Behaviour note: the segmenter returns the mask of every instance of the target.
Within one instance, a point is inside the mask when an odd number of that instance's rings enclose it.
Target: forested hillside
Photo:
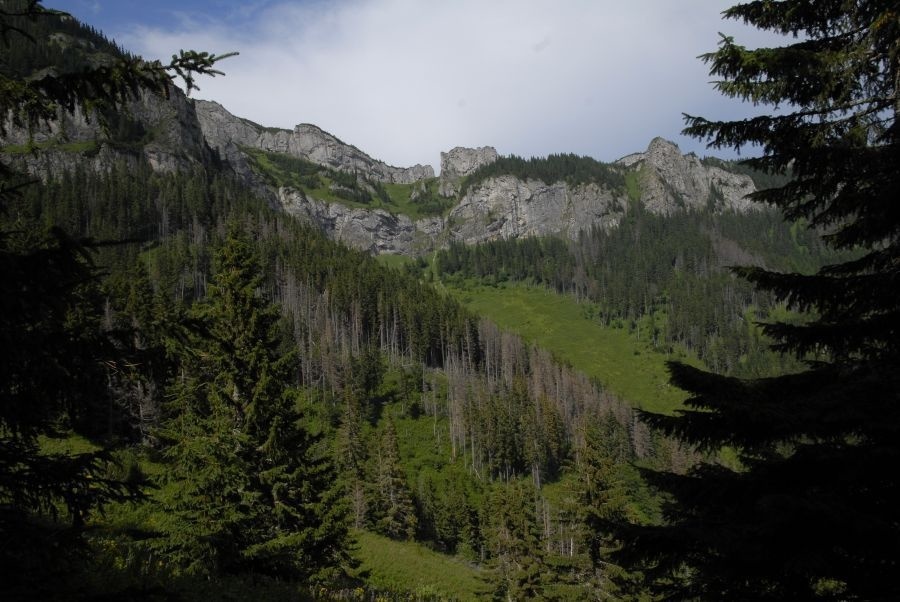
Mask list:
[[[595,319],[605,325],[625,328],[651,341],[656,349],[669,353],[675,345],[697,354],[713,370],[738,376],[763,376],[796,369],[800,364],[770,350],[755,322],[785,313],[771,295],[759,291],[745,281],[734,277],[727,268],[736,265],[762,265],[774,270],[809,272],[852,253],[839,254],[826,248],[820,236],[800,223],[786,224],[774,210],[762,210],[744,214],[698,210],[667,216],[653,215],[636,203],[618,228],[586,230],[575,242],[553,237],[503,240],[475,246],[455,244],[435,255],[434,272],[450,285],[461,285],[468,279],[484,283],[524,282],[540,285],[590,304]]]
[[[16,485],[3,484],[5,560],[15,576],[3,585],[8,595],[80,598],[162,590],[193,598],[202,581],[234,593],[255,583],[273,598],[292,588],[328,597],[354,587],[416,590],[416,583],[367,584],[353,557],[352,535],[364,529],[401,541],[415,540],[475,563],[485,590],[539,596],[551,591],[585,592],[607,577],[591,568],[589,535],[582,518],[593,503],[580,475],[589,469],[592,491],[601,479],[617,492],[615,510],[652,520],[655,504],[626,460],[637,459],[655,466],[683,465],[689,453],[647,432],[628,406],[548,354],[472,315],[417,275],[383,267],[368,255],[347,249],[272,208],[216,162],[170,172],[155,170],[136,149],[146,133],[138,126],[116,130],[117,160],[98,172],[88,154],[72,168],[43,172],[38,183],[10,173],[8,181],[23,183],[4,199],[2,242],[6,281],[3,461]],[[53,16],[8,21],[36,38],[16,38],[15,44],[40,44],[53,36]],[[4,147],[9,157],[41,156],[37,147]],[[96,118],[106,125],[121,123],[111,108]],[[3,72],[12,81],[32,65]],[[30,406],[27,400],[40,394],[53,401]],[[34,475],[48,469],[45,483]]]
[[[141,60],[72,18],[45,12],[39,1],[13,0],[0,4],[0,351],[0,558],[6,570],[0,593],[7,600],[202,599],[651,599],[656,594],[685,599],[874,599],[895,588],[896,480],[888,475],[896,454],[896,390],[896,210],[896,123],[880,128],[897,93],[835,134],[840,142],[791,138],[797,128],[830,125],[786,122],[783,141],[755,121],[723,125],[691,117],[691,131],[724,146],[747,140],[764,143],[766,155],[744,164],[686,155],[662,139],[612,165],[569,154],[527,159],[456,148],[457,179],[438,181],[429,167],[391,168],[311,125],[272,133],[207,102],[205,123],[174,81],[219,74],[221,56],[185,51],[166,64]],[[403,244],[430,253],[392,265],[333,241],[297,208],[302,202],[336,222],[360,209],[428,235]],[[788,61],[746,55],[726,38],[714,70],[725,77],[766,63],[779,78]],[[585,340],[573,328],[608,337],[583,373],[562,359]],[[782,98],[783,88],[746,92],[802,105],[844,98],[841,78],[824,79],[824,96]],[[858,10],[852,15],[884,42],[896,75],[896,26],[887,12],[872,25]],[[305,131],[322,147],[289,154],[268,149],[266,134],[297,142]],[[766,27],[789,0],[734,12]],[[531,338],[504,330],[465,306],[500,312]],[[836,4],[825,17],[806,15],[826,32],[847,27]],[[666,361],[684,395],[657,378]],[[552,220],[554,230],[569,237],[535,235]],[[257,146],[235,146],[232,128]],[[857,79],[873,78],[879,69],[859,68]],[[553,339],[555,354],[536,343]]]

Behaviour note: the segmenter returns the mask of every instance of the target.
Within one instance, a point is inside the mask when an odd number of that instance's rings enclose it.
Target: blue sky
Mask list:
[[[43,0],[43,4],[47,7],[65,11],[101,30],[110,35],[120,34],[139,26],[153,28],[170,29],[195,25],[223,23],[238,27],[255,13],[265,9],[266,5],[275,4],[274,0],[251,0],[240,2],[227,0]]]
[[[719,13],[733,2],[722,0],[392,0],[180,0],[45,0],[45,6],[67,11],[116,40],[122,46],[145,57],[165,59],[183,47],[220,53],[238,50],[241,54],[220,64],[227,77],[201,80],[196,97],[217,100],[233,113],[268,126],[290,128],[299,123],[313,123],[382,160],[395,165],[428,164],[439,167],[439,153],[455,146],[494,146],[502,154],[540,156],[556,152],[575,152],[607,161],[644,149],[657,134],[674,141],[685,151],[709,154],[702,143],[681,136],[683,112],[715,118],[745,117],[759,110],[715,93],[705,66],[695,57],[715,49],[721,31],[752,47],[779,42],[771,36],[721,19]]]

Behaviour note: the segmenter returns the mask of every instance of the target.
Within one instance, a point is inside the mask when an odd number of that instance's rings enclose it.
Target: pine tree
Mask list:
[[[249,242],[233,228],[216,256],[216,270],[207,299],[196,312],[205,332],[183,363],[184,376],[175,383],[171,415],[163,435],[172,443],[167,452],[170,468],[162,500],[172,520],[159,546],[189,572],[210,574],[249,571],[290,578],[322,578],[333,576],[346,560],[347,534],[346,508],[334,483],[334,472],[321,438],[304,426],[296,408],[298,393],[293,384],[294,353],[281,351],[278,309],[262,299],[260,271]]]
[[[542,573],[545,569],[544,556],[540,538],[540,532],[535,515],[533,487],[516,482],[497,486],[485,508],[487,515],[486,537],[492,558],[494,597],[499,600],[543,599],[545,595]]]
[[[762,29],[796,37],[786,46],[749,50],[726,36],[717,51],[705,56],[722,94],[782,109],[778,112],[738,121],[714,121],[688,116],[686,133],[709,140],[714,148],[759,145],[763,156],[746,161],[752,168],[793,175],[788,184],[754,194],[756,199],[776,204],[790,220],[802,220],[823,233],[832,248],[857,251],[858,258],[822,268],[813,274],[781,273],[746,267],[737,272],[805,314],[805,319],[764,325],[780,350],[806,360],[803,372],[766,379],[742,380],[720,376],[680,364],[671,365],[673,382],[691,393],[685,410],[676,416],[646,415],[652,425],[704,450],[735,449],[740,459],[739,469],[704,462],[685,475],[651,473],[650,478],[671,496],[664,526],[620,529],[625,544],[619,558],[647,570],[655,588],[675,597],[705,599],[850,599],[884,600],[900,598],[900,486],[896,472],[900,461],[900,298],[897,294],[900,275],[900,15],[895,0],[769,1],[741,3],[724,14]]]
[[[392,420],[389,420],[382,436],[380,451],[378,458],[377,492],[378,496],[378,519],[375,526],[379,532],[396,539],[411,539],[415,536],[417,520],[415,508],[401,463],[396,428]]]

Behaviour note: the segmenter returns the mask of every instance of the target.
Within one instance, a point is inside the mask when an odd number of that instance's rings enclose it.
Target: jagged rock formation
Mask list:
[[[352,208],[336,203],[330,203],[314,199],[295,189],[282,187],[277,190],[278,203],[286,212],[319,228],[331,238],[355,248],[377,254],[382,253],[412,255],[419,255],[438,246],[438,240],[445,228],[445,221],[442,217],[427,218],[415,221],[404,215],[395,215],[381,209]]]
[[[712,206],[718,209],[727,208],[742,212],[751,209],[754,203],[745,197],[756,189],[750,177],[729,172],[716,166],[705,166],[695,154],[682,155],[676,144],[658,137],[652,140],[646,152],[629,155],[618,160],[617,164],[640,171],[641,202],[651,212],[668,215],[679,210]]]
[[[450,214],[448,221],[450,225],[450,239],[472,244],[498,238],[512,238],[556,234],[575,238],[583,229],[593,226],[615,227],[627,208],[625,195],[591,184],[572,187],[563,182],[548,184],[535,180],[522,181],[512,176],[500,176],[489,179],[467,192]]]
[[[557,234],[574,238],[586,226],[615,227],[625,213],[626,199],[621,195],[593,184],[571,187],[564,183],[547,184],[534,180],[524,182],[512,176],[501,176],[487,180],[467,193],[445,219],[437,216],[414,221],[403,215],[394,215],[380,209],[351,208],[344,205],[317,200],[291,188],[278,188],[278,202],[285,211],[321,229],[332,238],[359,249],[375,253],[419,255],[454,241],[473,244],[496,239]]]
[[[441,177],[460,178],[472,174],[479,168],[494,162],[499,156],[495,148],[488,146],[477,148],[456,147],[447,152],[441,152]]]
[[[5,155],[7,162],[39,177],[55,176],[84,164],[94,171],[107,171],[118,160],[132,160],[141,155],[156,171],[169,171],[184,170],[196,165],[209,163],[213,156],[203,137],[192,101],[174,87],[168,100],[149,93],[142,93],[139,98],[129,103],[119,117],[132,125],[132,140],[115,140],[116,132],[112,132],[113,142],[109,141],[96,116],[86,119],[80,111],[71,114],[63,112],[43,130],[32,132],[33,142],[43,150],[40,154],[14,153]],[[28,141],[29,133],[21,128],[7,127],[7,134],[0,142],[0,146],[24,146]]]
[[[475,172],[478,168],[496,161],[499,156],[495,148],[488,146],[477,148],[456,147],[447,152],[441,152],[441,169],[439,191],[443,196],[451,197],[457,194],[460,180],[465,177]]]
[[[240,174],[246,164],[239,147],[247,147],[286,154],[338,170],[355,173],[378,182],[410,184],[435,175],[432,166],[417,165],[407,168],[394,167],[374,159],[354,146],[345,143],[329,133],[313,125],[301,124],[290,130],[264,127],[231,114],[218,103],[199,100],[195,103],[200,125],[207,142],[230,163],[237,165]]]
[[[469,188],[445,216],[416,220],[379,209],[354,208],[307,197],[307,193],[287,188],[273,188],[252,168],[244,149],[251,148],[292,155],[334,169],[358,174],[372,181],[419,185],[410,193],[413,199],[427,192],[426,180],[434,176],[431,166],[391,167],[313,125],[301,124],[290,130],[267,128],[231,114],[216,102],[192,101],[176,90],[169,101],[147,95],[132,103],[128,116],[145,134],[125,148],[103,142],[99,127],[77,115],[66,115],[44,132],[35,134],[36,141],[55,150],[35,155],[11,151],[4,160],[16,163],[35,174],[58,174],[79,164],[98,170],[108,169],[116,160],[141,155],[157,170],[183,169],[196,164],[211,164],[215,154],[274,205],[322,229],[333,238],[368,252],[419,255],[454,241],[472,244],[494,239],[544,235],[577,236],[580,231],[593,227],[615,227],[628,210],[628,195],[624,189],[613,189],[593,183],[574,185],[563,182],[524,181],[511,175],[494,176]],[[640,202],[650,211],[667,215],[682,209],[709,207],[747,211],[754,205],[745,196],[755,190],[752,179],[703,162],[693,155],[682,155],[675,144],[656,137],[645,152],[628,155],[615,163],[623,173],[638,173]],[[499,157],[494,147],[471,149],[458,147],[442,154],[439,191],[456,198],[461,180]],[[25,132],[12,131],[0,144],[7,147],[28,141]],[[88,154],[73,151],[81,143],[96,143]]]

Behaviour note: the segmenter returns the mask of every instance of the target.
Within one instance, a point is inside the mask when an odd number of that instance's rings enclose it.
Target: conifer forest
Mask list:
[[[737,209],[715,185],[697,206],[663,183],[676,208],[662,212],[645,203],[650,168],[570,154],[495,157],[456,179],[423,177],[410,183],[380,173],[234,143],[225,151],[203,141],[190,92],[209,78],[227,77],[229,55],[185,49],[166,62],[143,59],[92,27],[52,8],[51,0],[0,0],[0,551],[2,600],[900,600],[900,186],[900,6],[887,0],[751,0],[726,9],[723,18],[783,36],[780,46],[751,48],[742,40],[708,31],[710,52],[700,57],[721,96],[757,106],[758,116],[733,121],[685,114],[684,133],[709,145],[710,155],[746,150],[740,159],[692,158],[692,165],[750,185],[753,210]],[[536,183],[609,197],[614,217],[565,234],[497,235],[474,243],[462,237],[465,204],[496,182]],[[403,255],[362,251],[286,209],[285,189],[308,202],[446,228],[424,251]],[[246,119],[241,127],[278,136]]]

